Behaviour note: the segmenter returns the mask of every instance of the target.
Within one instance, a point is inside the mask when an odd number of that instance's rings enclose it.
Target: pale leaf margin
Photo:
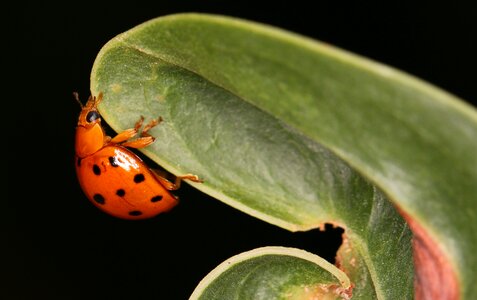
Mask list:
[[[319,256],[318,256],[306,251],[294,248],[274,246],[268,246],[254,249],[249,251],[243,252],[224,261],[204,277],[197,286],[188,300],[198,300],[208,286],[222,275],[225,271],[242,262],[262,256],[271,255],[277,255],[290,256],[302,259],[308,261],[317,265],[331,274],[339,281],[343,289],[346,290],[352,288],[350,280],[346,274],[335,266]]]

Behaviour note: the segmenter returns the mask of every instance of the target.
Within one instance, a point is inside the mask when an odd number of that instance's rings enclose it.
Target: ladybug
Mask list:
[[[112,138],[106,135],[104,129],[101,125],[101,116],[96,108],[102,99],[101,92],[98,97],[90,96],[84,107],[80,102],[77,92],[73,94],[80,104],[82,109],[77,123],[75,141],[75,162],[77,176],[82,189],[91,202],[100,209],[116,217],[127,219],[146,219],[168,211],[178,204],[178,198],[169,192],[178,189],[183,178],[196,182],[202,182],[196,175],[189,174],[177,177],[174,183],[169,181],[156,170],[150,169],[137,155],[127,148],[143,148],[153,143],[155,139],[147,132],[161,122],[162,118],[154,119],[143,127],[144,119],[142,115],[133,128],[128,129],[118,134]],[[134,137],[140,132],[140,137]]]

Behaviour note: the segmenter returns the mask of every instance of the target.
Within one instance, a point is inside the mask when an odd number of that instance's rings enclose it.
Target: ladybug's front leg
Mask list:
[[[130,139],[137,135],[144,121],[144,117],[141,117],[136,123],[134,127],[126,130],[120,133],[113,138],[112,138],[110,142],[120,144],[125,147],[138,148],[142,148],[148,146],[154,142],[155,138],[149,135],[148,131],[162,121],[162,118],[154,119],[146,125],[144,127],[141,133],[141,137],[128,141]]]

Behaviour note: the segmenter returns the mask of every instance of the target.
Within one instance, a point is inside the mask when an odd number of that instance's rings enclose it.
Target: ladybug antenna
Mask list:
[[[74,98],[79,104],[82,110],[84,107],[84,106],[82,102],[81,102],[79,98],[79,94],[77,92],[73,92],[73,96]]]

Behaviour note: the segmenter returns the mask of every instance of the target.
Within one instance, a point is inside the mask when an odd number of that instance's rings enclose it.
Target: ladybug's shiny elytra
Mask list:
[[[133,128],[125,130],[112,138],[106,135],[101,123],[101,117],[97,109],[102,97],[101,92],[97,97],[91,96],[82,108],[77,124],[75,142],[75,160],[77,177],[84,192],[94,205],[106,212],[114,216],[125,219],[142,219],[154,217],[160,213],[168,211],[178,203],[177,198],[169,192],[178,188],[182,179],[187,179],[196,182],[201,182],[196,175],[189,174],[177,177],[174,183],[169,181],[163,177],[155,170],[150,169],[138,156],[126,148],[143,148],[154,142],[155,138],[147,132],[159,123],[161,119],[154,119],[143,127],[143,117],[140,118]],[[139,137],[134,137],[140,133]]]

